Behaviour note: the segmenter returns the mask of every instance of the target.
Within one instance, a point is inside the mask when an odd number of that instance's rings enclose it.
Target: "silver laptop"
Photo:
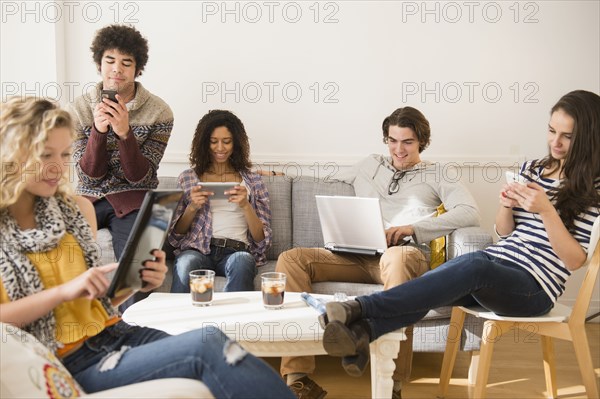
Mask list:
[[[383,219],[380,206],[379,199],[375,198],[352,197],[342,196],[327,196],[315,195],[325,248],[334,252],[340,252],[367,255],[381,255],[387,249],[387,245]]]

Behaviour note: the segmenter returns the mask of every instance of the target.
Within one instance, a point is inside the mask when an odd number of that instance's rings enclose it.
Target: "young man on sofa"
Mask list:
[[[429,270],[429,242],[446,235],[458,228],[479,225],[479,212],[475,201],[465,187],[455,180],[447,181],[444,170],[440,165],[420,160],[420,154],[430,143],[430,123],[419,110],[411,107],[404,107],[396,110],[383,120],[383,142],[388,146],[389,156],[371,155],[359,162],[343,180],[353,185],[357,196],[379,198],[386,227],[387,250],[380,256],[337,254],[321,248],[295,248],[280,254],[275,271],[287,273],[287,291],[310,292],[312,282],[336,281],[383,284],[385,290],[415,278]],[[283,357],[280,372],[287,378],[287,382],[298,398],[324,398],[327,392],[307,376],[315,370],[315,361],[313,356]],[[407,332],[407,341],[403,342],[396,363],[393,398],[401,398],[402,383],[410,377],[412,358],[412,327]],[[410,238],[410,244],[398,246],[405,238]],[[438,212],[438,207],[443,204],[446,213]]]

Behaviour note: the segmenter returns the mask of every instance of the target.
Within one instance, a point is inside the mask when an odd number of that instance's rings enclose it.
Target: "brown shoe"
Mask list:
[[[327,392],[323,390],[320,386],[307,376],[305,376],[292,383],[289,387],[290,389],[298,399],[322,399],[326,397]]]
[[[338,321],[346,325],[350,325],[355,321],[360,319],[362,316],[362,310],[361,306],[359,302],[355,300],[352,300],[344,302],[328,302],[326,305],[326,310],[328,318],[328,322]]]
[[[369,349],[370,335],[367,329],[368,325],[363,321],[355,323],[350,326],[346,326],[342,322],[336,321],[331,321],[325,328],[323,336],[323,346],[325,350],[329,355],[338,357],[353,356],[366,351],[368,355]]]

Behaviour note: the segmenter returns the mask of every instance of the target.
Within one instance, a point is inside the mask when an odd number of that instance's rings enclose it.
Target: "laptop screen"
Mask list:
[[[382,254],[387,247],[384,225],[380,206],[379,199],[373,198],[338,196],[323,196],[317,195],[316,200],[325,246],[329,250],[357,253],[363,253]]]

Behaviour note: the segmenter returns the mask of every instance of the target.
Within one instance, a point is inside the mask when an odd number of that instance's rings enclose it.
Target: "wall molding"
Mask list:
[[[316,155],[308,154],[277,154],[259,153],[252,156],[252,162],[257,165],[275,166],[296,165],[307,167],[316,165],[322,167],[328,164],[335,164],[341,167],[350,167],[365,157],[365,155],[351,155],[329,154]],[[443,164],[454,164],[459,167],[480,168],[492,166],[497,166],[509,168],[522,163],[527,158],[523,155],[511,156],[474,156],[470,155],[458,156],[432,156],[422,158],[435,162],[439,162]],[[182,152],[172,152],[164,154],[161,164],[179,165],[185,168],[189,163],[189,154]]]

